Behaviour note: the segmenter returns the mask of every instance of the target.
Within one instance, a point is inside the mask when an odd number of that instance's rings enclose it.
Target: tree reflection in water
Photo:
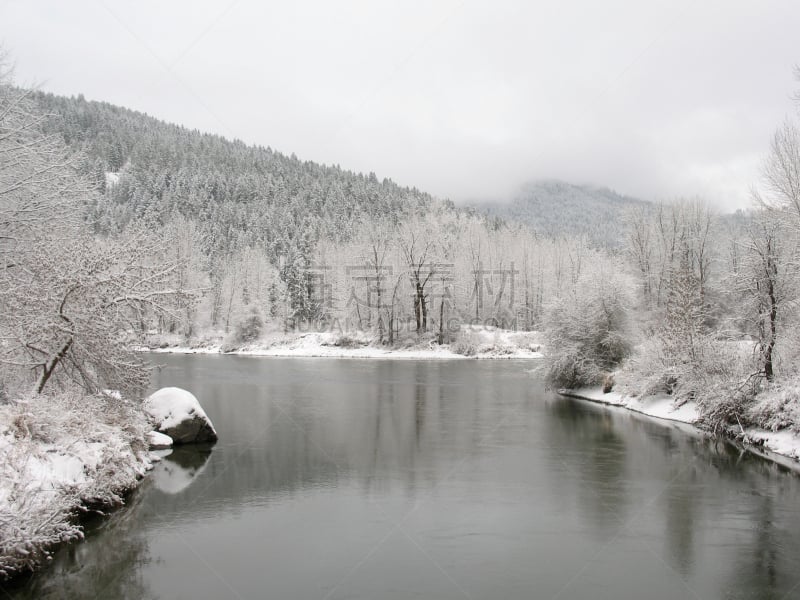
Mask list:
[[[86,524],[87,541],[64,546],[54,554],[52,563],[48,565],[43,573],[21,581],[15,581],[9,589],[16,599],[47,600],[85,598],[111,598],[123,600],[147,600],[156,598],[143,578],[141,567],[151,561],[146,536],[141,530],[140,513],[142,499],[147,492],[143,489],[134,492],[127,498],[126,507],[113,513],[109,518],[93,517]]]
[[[632,413],[555,397],[519,365],[475,362],[258,360],[237,358],[160,357],[181,369],[153,385],[175,384],[204,391],[204,404],[222,437],[214,452],[181,448],[164,460],[125,510],[99,523],[89,542],[64,549],[45,573],[11,596],[25,599],[75,597],[132,598],[202,596],[213,578],[187,582],[183,574],[201,564],[187,554],[181,536],[207,549],[208,560],[247,597],[259,597],[259,590],[282,591],[281,597],[309,597],[336,584],[400,520],[414,540],[475,597],[551,597],[587,565],[563,597],[634,597],[625,592],[646,589],[649,597],[677,598],[691,588],[700,598],[781,598],[792,590],[800,548],[800,521],[797,517],[800,479],[735,448]],[[418,560],[425,559],[406,537],[393,536],[337,597],[382,597],[389,580],[401,590],[409,576],[428,597],[436,597],[438,570],[420,576]],[[314,564],[309,572],[297,561]]]

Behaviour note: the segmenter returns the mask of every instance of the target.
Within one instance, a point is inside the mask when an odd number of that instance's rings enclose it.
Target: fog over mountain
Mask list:
[[[48,1],[0,3],[1,36],[14,53],[18,83],[40,82],[45,91],[102,100],[143,111],[167,121],[259,145],[268,145],[319,163],[338,164],[459,202],[472,198],[509,198],[526,181],[550,178],[609,186],[621,193],[645,198],[703,197],[720,207],[745,207],[774,126],[790,112],[800,3],[745,0],[698,2],[517,2],[358,2],[249,3],[245,2],[96,3]]]
[[[478,211],[507,220],[527,225],[539,234],[549,236],[586,234],[593,244],[614,247],[621,246],[625,217],[634,208],[647,208],[652,206],[650,202],[619,194],[607,188],[575,184],[552,179],[532,182],[525,184],[509,202],[480,202],[472,204]]]

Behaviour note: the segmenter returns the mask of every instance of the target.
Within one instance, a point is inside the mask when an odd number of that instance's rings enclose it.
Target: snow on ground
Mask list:
[[[0,405],[0,579],[34,568],[48,558],[48,549],[59,542],[83,538],[81,529],[74,517],[87,506],[110,506],[122,503],[122,495],[137,485],[152,464],[145,440],[146,421],[143,415],[130,403],[107,396],[86,397],[66,394],[60,397],[35,396],[22,401]]]
[[[114,172],[105,172],[105,180],[106,186],[110,188],[115,186],[119,183],[120,179],[120,173]]]
[[[666,395],[643,398],[628,396],[618,392],[603,393],[600,387],[558,390],[560,395],[626,408],[652,417],[690,424],[695,424],[699,418],[698,407],[690,401],[677,408],[672,399]],[[791,430],[785,429],[776,431],[754,428],[745,429],[748,449],[771,458],[776,458],[768,453],[773,453],[796,461],[800,460],[800,436]]]
[[[155,344],[154,352],[211,354],[226,353],[255,356],[292,357],[382,358],[401,359],[462,359],[467,358],[516,359],[531,359],[542,358],[542,347],[538,340],[541,336],[536,332],[523,332],[504,330],[488,326],[463,326],[452,344],[439,345],[433,339],[414,344],[402,344],[391,348],[374,343],[371,335],[362,333],[344,334],[333,332],[315,332],[266,335],[256,342],[233,349],[227,349],[221,340],[211,341],[206,338],[202,343],[187,345],[164,343]]]
[[[746,431],[749,441],[756,443],[763,443],[763,447],[772,452],[794,459],[795,461],[800,460],[800,436],[789,430],[772,431],[761,429],[750,429]]]
[[[600,387],[593,387],[568,390],[559,390],[560,394],[610,405],[619,406],[654,417],[692,424],[699,420],[699,412],[695,404],[688,402],[676,408],[672,398],[666,395],[653,396],[645,398],[634,397],[615,392],[604,393]]]

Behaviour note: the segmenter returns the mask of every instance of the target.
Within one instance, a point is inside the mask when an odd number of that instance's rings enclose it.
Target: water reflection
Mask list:
[[[212,446],[208,445],[194,445],[190,446],[180,446],[161,456],[162,460],[156,464],[149,478],[152,482],[153,487],[166,494],[177,494],[189,487],[196,478],[202,474],[211,454]]]
[[[646,587],[650,598],[684,597],[690,588],[703,598],[780,598],[792,589],[795,565],[800,561],[797,477],[730,447],[641,417],[547,394],[523,363],[312,360],[264,360],[235,357],[158,357],[166,365],[152,385],[176,385],[194,390],[217,427],[221,440],[213,449],[179,448],[164,459],[125,511],[102,523],[87,543],[67,548],[48,572],[13,591],[12,597],[206,598],[239,597],[324,598],[463,597],[462,588],[473,597],[531,598],[561,596],[573,598],[638,598]]]
[[[142,569],[151,559],[146,536],[141,532],[139,519],[142,501],[146,494],[139,491],[127,498],[127,507],[112,514],[108,519],[97,518],[86,523],[86,531],[89,542],[69,545],[56,553],[52,562],[43,574],[15,582],[6,589],[7,596],[47,600],[87,598],[135,598],[145,600],[158,598],[149,587]]]
[[[582,514],[587,518],[597,539],[606,540],[617,532],[627,516],[629,498],[627,465],[628,455],[625,441],[618,431],[611,413],[572,399],[558,399],[545,405],[551,420],[550,426],[545,429],[548,448],[553,459],[563,465],[570,482],[577,485],[578,490],[561,492],[578,496]],[[565,475],[560,470],[553,470],[550,475],[561,478]]]

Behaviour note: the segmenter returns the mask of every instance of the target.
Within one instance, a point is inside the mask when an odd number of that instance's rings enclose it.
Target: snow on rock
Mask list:
[[[192,393],[177,387],[165,387],[155,392],[145,400],[144,407],[145,412],[153,421],[157,431],[170,437],[175,444],[216,442],[218,437],[213,425],[196,398]]]
[[[154,450],[171,448],[173,444],[173,439],[169,436],[157,431],[150,431],[146,437],[150,449]]]

